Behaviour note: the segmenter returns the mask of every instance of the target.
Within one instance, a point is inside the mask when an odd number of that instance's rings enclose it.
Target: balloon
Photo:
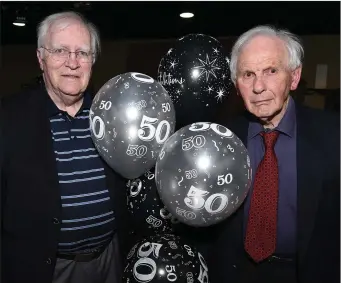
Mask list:
[[[191,226],[200,227],[210,226],[220,222],[230,216],[243,202],[248,192],[251,182],[251,175],[250,161],[247,150],[238,137],[224,126],[218,124],[206,122],[200,122],[184,127],[171,136],[163,146],[156,163],[156,181],[159,194],[161,199],[167,208],[179,221]]]
[[[143,236],[154,235],[157,233],[173,233],[172,225],[178,223],[178,220],[173,217],[171,213],[169,213],[160,199],[157,190],[155,180],[154,167],[143,175],[136,179],[128,180],[126,184],[127,188],[127,204],[128,210],[133,216],[132,222],[134,222],[131,226],[135,228],[139,235],[145,235]]]
[[[180,282],[205,283],[209,282],[207,265],[204,258],[195,248],[188,245],[182,241],[180,237],[168,233],[163,235],[157,235],[148,237],[134,245],[127,256],[127,263],[124,271],[122,283],[168,282]]]
[[[232,82],[230,78],[229,63],[229,59],[224,53],[224,49],[221,43],[216,39],[210,36],[201,34],[190,34],[177,40],[173,48],[169,49],[160,62],[158,70],[158,81],[164,86],[174,103],[176,111],[176,118],[178,128],[201,120],[212,121],[222,101],[227,98],[231,90]],[[188,114],[190,110],[191,115]]]
[[[95,145],[99,153],[112,169],[127,179],[137,178],[155,165],[157,156],[162,146],[169,136],[174,132],[175,124],[175,114],[173,104],[167,92],[162,85],[149,76],[138,73],[127,73],[117,76],[109,80],[99,91],[96,95],[90,110],[90,123],[91,135]]]

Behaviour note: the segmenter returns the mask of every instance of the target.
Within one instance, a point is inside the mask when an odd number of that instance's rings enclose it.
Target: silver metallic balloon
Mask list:
[[[244,201],[250,187],[252,177],[249,157],[247,150],[239,138],[227,128],[219,124],[204,122],[198,122],[182,128],[170,137],[164,145],[156,162],[155,176],[159,195],[166,207],[179,221],[191,226],[203,227],[210,226],[222,221],[231,215]]]
[[[156,159],[164,143],[170,135],[174,134],[175,122],[175,114],[173,104],[167,92],[162,85],[149,76],[139,73],[126,73],[117,76],[109,80],[97,93],[91,107],[90,114],[91,135],[95,145],[99,153],[112,169],[127,179],[137,178],[155,165]]]

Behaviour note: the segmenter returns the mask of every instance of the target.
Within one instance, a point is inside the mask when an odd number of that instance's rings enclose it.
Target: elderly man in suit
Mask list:
[[[339,253],[340,231],[340,141],[339,116],[322,111],[306,108],[294,102],[289,92],[296,89],[301,77],[302,68],[303,48],[298,37],[288,31],[266,26],[257,26],[241,35],[233,46],[230,63],[231,77],[246,108],[245,114],[225,123],[243,142],[248,149],[253,173],[253,183],[246,199],[238,211],[228,219],[216,227],[217,237],[212,247],[209,262],[209,274],[212,283],[233,282],[306,283],[339,282],[340,266]]]

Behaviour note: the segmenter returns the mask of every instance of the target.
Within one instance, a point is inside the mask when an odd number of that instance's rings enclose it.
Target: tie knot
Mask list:
[[[277,131],[273,131],[269,132],[262,132],[261,135],[263,136],[264,142],[266,148],[274,148],[274,146],[276,142],[279,135],[279,132]]]

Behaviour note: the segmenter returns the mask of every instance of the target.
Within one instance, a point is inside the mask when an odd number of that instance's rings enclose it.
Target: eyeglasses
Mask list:
[[[93,60],[93,56],[94,54],[90,52],[80,51],[78,51],[72,52],[64,48],[49,49],[44,47],[40,47],[48,51],[51,55],[52,59],[59,62],[63,61],[64,62],[68,59],[71,53],[75,53],[76,57],[77,60],[81,63],[88,63],[92,61]]]

